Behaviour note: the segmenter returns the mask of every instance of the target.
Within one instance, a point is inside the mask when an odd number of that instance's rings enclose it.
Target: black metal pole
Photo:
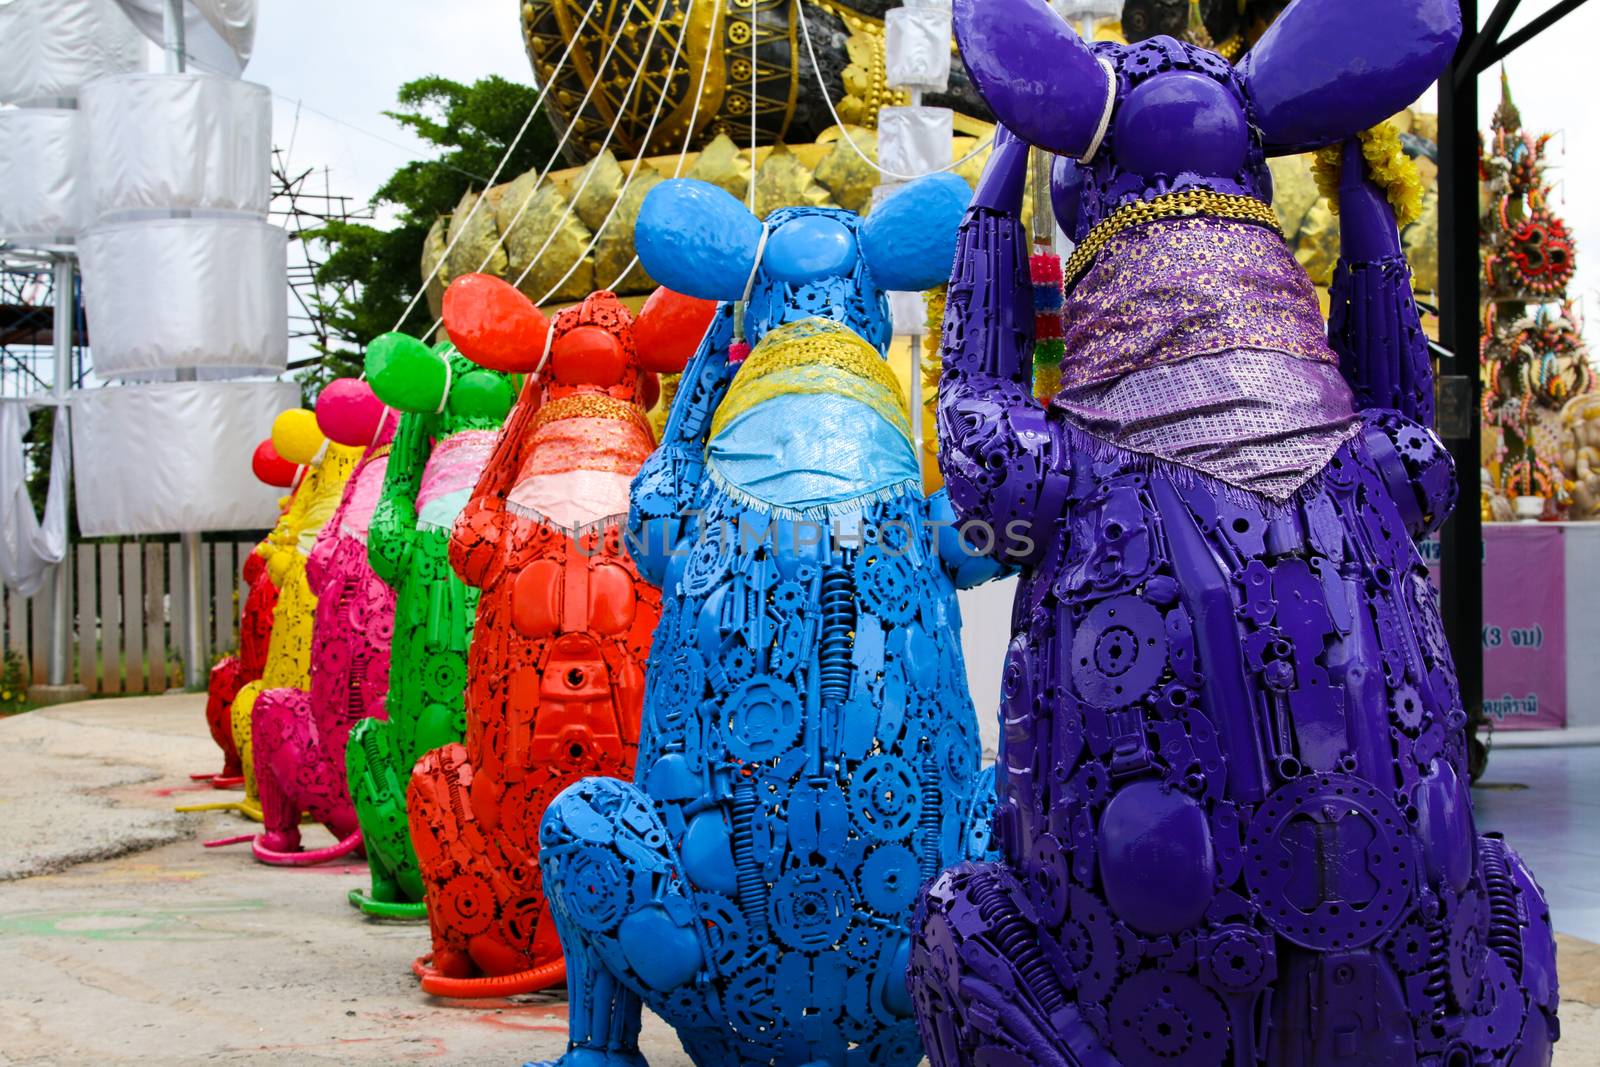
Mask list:
[[[1441,590],[1444,624],[1459,678],[1463,705],[1474,724],[1481,722],[1483,694],[1483,618],[1482,527],[1480,505],[1479,333],[1480,329],[1480,285],[1478,161],[1478,76],[1460,65],[1484,50],[1477,46],[1478,0],[1460,0],[1464,27],[1463,41],[1451,69],[1439,83],[1440,341],[1455,354],[1442,385],[1440,429],[1455,460],[1461,491],[1460,502],[1441,535]]]

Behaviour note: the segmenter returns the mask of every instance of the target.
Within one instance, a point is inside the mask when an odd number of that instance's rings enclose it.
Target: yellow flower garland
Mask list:
[[[1404,153],[1398,129],[1389,121],[1358,134],[1371,178],[1383,189],[1395,213],[1398,226],[1403,230],[1422,216],[1423,185],[1415,163]],[[1342,173],[1343,144],[1332,144],[1314,152],[1313,173],[1319,190],[1328,200],[1333,214],[1339,214],[1339,191]]]

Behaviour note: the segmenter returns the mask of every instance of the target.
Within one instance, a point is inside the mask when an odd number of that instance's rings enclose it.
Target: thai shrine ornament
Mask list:
[[[1090,48],[1038,0],[957,0],[954,17],[964,60],[1005,127],[1059,156],[1052,189],[1062,227],[1078,244],[1066,271],[1064,384],[1046,409],[1034,402],[1026,369],[1032,338],[1026,238],[1019,221],[1029,145],[1004,132],[964,221],[946,311],[939,416],[942,466],[957,515],[1031,530],[1004,676],[996,836],[1003,858],[946,871],[920,898],[909,980],[931,1064],[1125,1065],[1346,1064],[1548,1064],[1558,1031],[1554,948],[1543,894],[1505,841],[1476,834],[1466,784],[1464,715],[1432,588],[1413,539],[1439,528],[1457,494],[1449,457],[1431,431],[1431,368],[1389,202],[1370,180],[1355,134],[1414,100],[1442,70],[1460,37],[1459,11],[1450,0],[1295,0],[1238,67],[1172,38]],[[1326,340],[1315,294],[1265,213],[1266,155],[1348,141],[1341,180],[1342,253]]]
[[[1124,0],[1121,6],[1120,28],[1126,40],[1134,43],[1164,34],[1214,51],[1231,61],[1236,60],[1258,40],[1286,5],[1286,0]]]
[[[560,984],[565,976],[559,941],[542,889],[538,860],[539,826],[550,800],[585,776],[631,777],[638,743],[646,660],[660,611],[660,590],[640,576],[624,542],[629,484],[656,445],[645,412],[657,389],[656,372],[680,372],[709,323],[715,305],[661,291],[636,319],[611,292],[598,292],[559,314],[551,325],[514,287],[484,274],[458,278],[446,293],[444,323],[454,344],[482,367],[530,374],[451,539],[451,562],[463,582],[481,591],[469,666],[466,742],[426,754],[413,771],[407,807],[426,893],[434,951],[415,965],[426,993],[454,997],[506,996]],[[652,330],[676,351],[639,347]],[[661,332],[661,325],[681,327],[681,339]]]
[[[1000,567],[963,549],[944,496],[923,497],[903,389],[882,358],[891,334],[885,290],[920,291],[938,282],[951,258],[955,224],[971,192],[958,178],[936,177],[912,184],[862,218],[836,209],[784,208],[759,221],[727,193],[695,181],[664,182],[645,199],[638,229],[643,266],[674,290],[725,302],[684,374],[661,444],[633,483],[629,538],[642,574],[663,588],[662,610],[649,661],[638,764],[632,782],[590,777],[556,797],[542,825],[540,862],[567,963],[571,1042],[565,1067],[636,1064],[642,1004],[672,1024],[698,1065],[853,1063],[913,1066],[922,1056],[904,980],[915,889],[945,864],[983,849],[993,786],[978,770],[977,727],[960,652],[956,588],[994,577]]]
[[[243,785],[243,770],[233,736],[231,712],[233,702],[244,685],[260,677],[265,664],[278,590],[268,575],[264,553],[269,543],[265,539],[252,550],[243,564],[241,578],[248,591],[241,611],[237,651],[214,664],[209,674],[205,715],[210,735],[223,753],[224,763],[221,772],[191,774],[195,781],[209,781],[215,788],[235,788]],[[280,516],[290,505],[300,467],[280,456],[269,438],[260,442],[252,456],[252,472],[262,483],[289,490],[280,501]]]
[[[394,593],[369,567],[366,535],[382,489],[395,421],[365,382],[343,377],[326,385],[315,407],[319,426],[334,443],[366,450],[347,483],[337,510],[323,526],[306,561],[307,584],[318,600],[312,630],[310,689],[278,688],[261,693],[252,712],[255,765],[264,826],[251,845],[256,859],[275,865],[306,865],[343,857],[361,846],[361,836],[346,777],[346,744],[357,721],[383,715],[394,623]],[[337,840],[333,847],[309,850],[300,848],[300,822],[305,815],[323,824]]]
[[[537,82],[555,87],[548,100],[557,127],[572,132],[567,152],[573,163],[587,163],[608,148],[622,158],[700,149],[721,135],[744,145],[805,144],[841,121],[869,129],[876,127],[881,107],[909,103],[909,94],[890,88],[885,51],[885,18],[895,0],[659,0],[594,6],[583,0],[531,0],[522,5],[523,36]],[[922,102],[985,118],[983,104],[958,64],[947,88],[926,94]],[[641,84],[634,86],[633,71],[641,70]]]
[[[1494,114],[1491,134],[1480,150],[1480,170],[1488,204],[1480,228],[1485,305],[1480,343],[1481,416],[1492,451],[1485,468],[1490,480],[1489,509],[1493,517],[1510,521],[1520,506],[1534,513],[1582,519],[1596,514],[1592,474],[1576,455],[1589,433],[1578,413],[1591,408],[1597,382],[1567,290],[1576,268],[1576,245],[1565,223],[1551,209],[1546,152],[1551,134],[1536,135],[1525,130],[1506,75],[1502,74],[1502,98]]]
[[[516,396],[510,375],[478,367],[444,341],[431,348],[405,335],[391,332],[373,340],[366,351],[366,376],[380,400],[402,414],[391,447],[382,493],[367,534],[368,559],[375,573],[396,592],[395,615],[385,719],[366,718],[353,729],[346,751],[349,790],[355,803],[371,876],[371,891],[351,890],[350,902],[373,916],[422,919],[425,915],[424,889],[406,818],[406,792],[413,766],[424,753],[460,741],[465,731],[464,697],[468,655],[479,593],[459,580],[449,563],[450,531],[471,495],[495,445],[497,433]]]

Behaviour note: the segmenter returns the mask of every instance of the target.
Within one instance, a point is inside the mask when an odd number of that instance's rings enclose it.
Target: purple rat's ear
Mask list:
[[[1057,154],[1079,158],[1089,154],[1103,134],[1113,77],[1073,29],[1042,0],[953,0],[953,22],[961,56],[979,92],[1000,122],[1028,142]]]
[[[1269,155],[1296,153],[1333,143],[1375,125],[1412,104],[1442,73],[1461,38],[1461,15],[1457,0],[1294,0],[1246,56],[1242,69],[1254,107],[1253,120],[1260,129]]]

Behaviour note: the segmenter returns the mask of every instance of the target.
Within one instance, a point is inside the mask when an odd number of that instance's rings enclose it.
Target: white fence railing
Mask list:
[[[183,684],[181,610],[183,603],[181,556],[178,543],[128,541],[120,543],[84,542],[71,546],[71,597],[67,682],[81,684],[93,695],[158,693]],[[244,593],[239,573],[257,538],[208,542],[202,543],[202,602],[206,607],[205,631],[212,658],[235,648]],[[32,684],[47,682],[53,582],[34,597],[25,599],[0,586],[0,656],[20,655]]]

